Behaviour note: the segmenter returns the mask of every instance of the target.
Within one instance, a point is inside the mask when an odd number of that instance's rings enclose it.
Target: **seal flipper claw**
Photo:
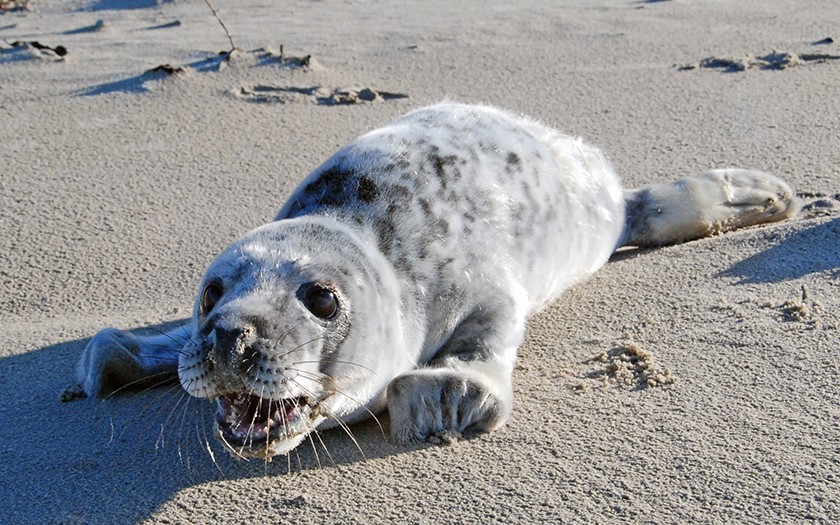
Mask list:
[[[87,398],[88,397],[86,393],[82,384],[78,383],[73,383],[65,388],[60,397],[60,402],[69,402]]]

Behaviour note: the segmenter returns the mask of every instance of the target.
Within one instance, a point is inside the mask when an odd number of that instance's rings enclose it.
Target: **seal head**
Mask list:
[[[355,234],[331,219],[310,217],[270,223],[253,231],[226,249],[206,271],[194,309],[194,332],[179,358],[179,378],[186,391],[194,397],[214,399],[217,405],[216,420],[217,436],[237,456],[271,456],[287,452],[323,423],[344,424],[359,419],[384,406],[384,392],[391,377],[415,366],[401,339],[398,286],[388,266],[364,248],[366,243]]]

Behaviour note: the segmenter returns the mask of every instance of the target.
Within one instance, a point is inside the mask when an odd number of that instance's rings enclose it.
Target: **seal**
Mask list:
[[[623,246],[656,246],[691,240],[742,227],[792,217],[800,207],[789,185],[766,172],[738,169],[714,170],[672,183],[625,190],[605,156],[598,149],[537,122],[492,107],[444,103],[410,113],[349,143],[307,177],[289,198],[273,221],[246,234],[214,259],[203,277],[190,323],[171,333],[146,338],[111,328],[97,333],[85,348],[77,370],[78,390],[89,396],[104,396],[127,385],[175,375],[191,397],[215,399],[217,437],[238,457],[286,454],[314,430],[353,423],[388,407],[393,443],[404,444],[443,434],[491,431],[506,422],[512,409],[512,372],[528,316],[601,267],[616,249]]]

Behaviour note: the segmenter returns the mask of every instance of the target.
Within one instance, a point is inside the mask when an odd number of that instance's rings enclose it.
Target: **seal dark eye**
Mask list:
[[[304,305],[312,314],[321,319],[330,319],[334,317],[338,311],[338,304],[335,293],[331,289],[320,283],[309,283],[302,286],[298,293],[298,297]]]
[[[206,315],[212,310],[223,295],[223,287],[219,281],[210,281],[205,287],[202,293],[200,304],[200,307],[202,314]]]

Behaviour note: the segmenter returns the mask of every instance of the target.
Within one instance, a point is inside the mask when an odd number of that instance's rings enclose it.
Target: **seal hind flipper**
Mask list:
[[[745,227],[790,218],[798,212],[800,204],[790,186],[775,176],[756,170],[730,168],[713,170],[674,182],[647,186],[640,189],[625,190],[626,210],[625,230],[619,246],[656,246],[679,243]]]

